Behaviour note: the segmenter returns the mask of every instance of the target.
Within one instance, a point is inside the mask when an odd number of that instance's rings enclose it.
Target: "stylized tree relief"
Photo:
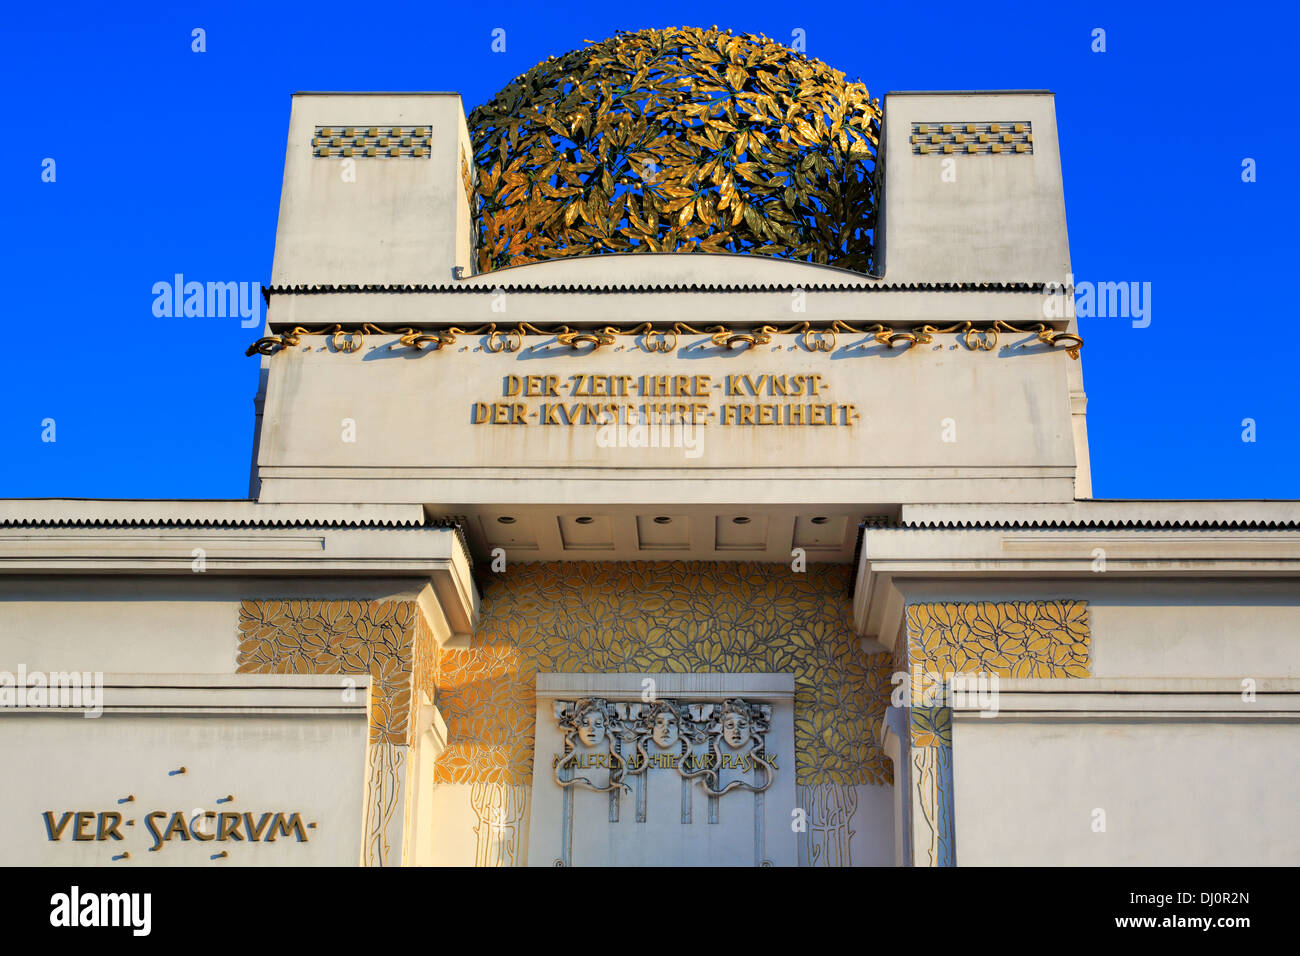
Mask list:
[[[936,867],[954,865],[956,853],[953,814],[953,780],[952,711],[945,701],[921,698],[928,688],[958,674],[984,674],[1010,678],[1054,678],[1090,676],[1090,636],[1087,603],[1079,600],[911,604],[906,610],[907,638],[903,662],[912,676],[908,751],[912,829],[912,863]]]
[[[535,705],[534,681],[537,673],[792,673],[795,680],[795,772],[798,783],[890,783],[891,767],[876,741],[876,730],[889,700],[891,663],[889,654],[864,655],[851,625],[846,565],[813,565],[806,574],[793,575],[781,565],[700,562],[516,563],[506,573],[483,576],[481,620],[469,649],[442,648],[437,655],[438,704],[448,725],[449,743],[435,770],[437,782],[528,783],[532,778]]]
[[[432,633],[414,601],[292,600],[247,600],[240,604],[237,673],[369,675],[371,682],[369,742],[366,757],[367,784],[362,857],[367,866],[395,865],[400,861],[402,806],[409,737],[413,730],[411,715],[413,668],[418,688],[428,693],[433,687],[435,648]]]

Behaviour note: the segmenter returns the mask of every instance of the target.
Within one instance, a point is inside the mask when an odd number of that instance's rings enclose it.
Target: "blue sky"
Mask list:
[[[0,76],[9,95],[7,144],[0,152],[4,221],[1,263],[9,331],[0,353],[0,496],[239,497],[246,495],[258,362],[242,354],[255,335],[234,319],[155,319],[151,286],[178,273],[201,280],[269,281],[291,93],[297,90],[457,90],[469,110],[538,61],[623,29],[712,24],[784,40],[803,29],[808,53],[865,82],[870,90],[1047,88],[1056,92],[1071,249],[1076,280],[1152,282],[1151,325],[1140,330],[1119,319],[1082,320],[1094,492],[1099,497],[1300,497],[1300,379],[1284,296],[1294,285],[1300,198],[1294,171],[1300,128],[1294,117],[1296,6],[1182,4],[1149,10],[1133,3],[647,4],[432,4],[319,2],[22,6],[9,9],[0,39]],[[193,28],[206,30],[207,52],[190,51]],[[496,27],[506,29],[506,53],[489,48]],[[45,157],[56,159],[56,182],[40,180]],[[1106,53],[1090,50],[1095,28],[1106,30]],[[1256,161],[1257,182],[1242,182],[1242,161]],[[57,442],[40,440],[46,418],[56,421]],[[1246,418],[1256,421],[1256,442],[1240,440]]]

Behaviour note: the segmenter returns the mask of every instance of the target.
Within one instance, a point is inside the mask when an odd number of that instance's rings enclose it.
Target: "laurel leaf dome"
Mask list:
[[[468,117],[476,169],[466,170],[476,222],[478,271],[569,256],[617,252],[728,252],[775,256],[871,271],[874,222],[874,169],[881,111],[862,83],[846,81],[843,73],[765,37],[694,28],[631,31],[544,62],[520,76]]]

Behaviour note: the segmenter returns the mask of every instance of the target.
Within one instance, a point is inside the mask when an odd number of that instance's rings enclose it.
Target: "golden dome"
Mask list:
[[[846,81],[842,73],[764,37],[690,28],[627,32],[539,64],[471,113],[468,121],[475,153],[474,195],[479,271],[561,257],[610,252],[725,252],[777,256],[870,271],[874,222],[874,163],[879,134],[879,106],[861,83]]]

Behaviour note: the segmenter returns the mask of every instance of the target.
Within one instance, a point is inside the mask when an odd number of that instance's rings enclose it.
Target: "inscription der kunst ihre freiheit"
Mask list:
[[[772,706],[731,698],[715,703],[680,702],[662,698],[649,703],[610,701],[600,697],[554,702],[554,715],[564,736],[564,752],[552,757],[554,779],[563,787],[581,787],[602,792],[630,789],[626,779],[659,770],[673,770],[685,781],[699,781],[711,797],[738,790],[762,793],[772,785],[777,769],[777,754],[767,753],[766,738],[772,722]]]
[[[504,376],[501,400],[472,403],[471,424],[559,426],[660,424],[670,422],[696,426],[851,426],[861,418],[855,404],[828,401],[830,386],[822,374],[646,375],[593,374]]]

